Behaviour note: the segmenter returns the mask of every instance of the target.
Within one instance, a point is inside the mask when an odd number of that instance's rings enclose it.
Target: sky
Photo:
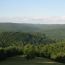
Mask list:
[[[8,22],[23,23],[38,23],[43,24],[41,23],[46,24],[65,24],[65,0],[0,0],[0,22]]]

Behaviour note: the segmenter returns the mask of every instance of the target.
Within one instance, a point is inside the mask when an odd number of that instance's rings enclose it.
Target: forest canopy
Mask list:
[[[44,57],[55,60],[56,61],[64,62],[65,58],[65,44],[64,40],[62,41],[56,41],[56,40],[52,38],[52,39],[49,37],[45,35],[47,34],[41,33],[37,32],[39,33],[26,33],[22,32],[24,33],[20,32],[3,32],[1,33],[0,34],[0,60],[6,59],[6,58],[18,55],[22,55],[23,57],[23,54],[26,59],[32,59],[36,57]]]

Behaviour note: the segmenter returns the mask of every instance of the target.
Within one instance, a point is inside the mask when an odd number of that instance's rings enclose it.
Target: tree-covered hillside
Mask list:
[[[58,40],[63,39],[65,38],[65,25],[63,24],[26,24],[22,23],[24,24],[20,23],[0,23],[0,32],[39,32],[44,33],[51,38],[58,39]]]
[[[55,43],[55,40],[48,38],[45,34],[39,33],[29,33],[15,32],[3,32],[1,33],[0,34],[0,47],[4,47],[11,46],[17,44],[15,45],[19,45],[22,44],[20,45],[30,43],[35,45],[38,44],[42,44],[40,43],[45,44]]]
[[[43,59],[43,57],[51,59],[55,61],[65,62],[65,41],[63,40],[59,42],[60,41],[53,40],[53,37],[52,39],[46,36],[46,34],[37,32],[35,33],[31,33],[17,32],[4,32],[0,33],[0,60],[6,59],[6,58],[19,55],[24,56],[27,60],[32,59],[34,59],[36,57],[42,57]]]
[[[51,30],[49,31],[54,30],[64,30],[65,29],[65,25],[63,24],[32,24],[20,23],[0,23],[0,32],[8,32],[6,31],[13,32],[11,31],[18,32],[22,32],[20,31],[25,32],[41,32],[47,31]]]

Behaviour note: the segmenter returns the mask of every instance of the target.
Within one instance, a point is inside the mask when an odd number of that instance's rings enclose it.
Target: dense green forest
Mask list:
[[[64,40],[58,41],[55,39],[51,38],[47,36],[46,35],[46,34],[38,32],[37,34],[37,32],[33,33],[29,33],[19,32],[3,32],[1,33],[0,34],[0,60],[3,60],[9,57],[20,55],[24,56],[25,58],[29,60],[30,59],[32,59],[36,57],[43,57],[51,59],[55,61],[64,62],[65,62],[65,41]]]
[[[55,24],[57,25],[53,24],[55,25],[48,24],[50,25],[44,24],[46,25],[40,24],[24,24],[8,23],[0,23],[0,60],[3,60],[9,58],[7,57],[11,57],[15,56],[20,55],[24,56],[27,60],[37,58],[35,57],[40,57],[45,58],[43,57],[51,59],[55,61],[62,62],[64,63],[65,61],[65,25],[61,25]]]
[[[47,42],[47,44],[51,43],[55,43],[56,41],[47,37],[45,34],[39,33],[26,33],[22,32],[24,33],[18,32],[4,32],[0,33],[0,47],[5,47],[16,44],[17,45],[21,44],[25,44],[30,43],[34,45],[39,44],[46,44]]]

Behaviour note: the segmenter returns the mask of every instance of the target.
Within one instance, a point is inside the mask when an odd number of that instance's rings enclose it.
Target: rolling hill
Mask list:
[[[0,23],[0,32],[39,32],[44,33],[51,38],[54,37],[52,38],[59,39],[64,39],[65,37],[65,24],[28,24],[24,23],[26,24],[22,23]]]

